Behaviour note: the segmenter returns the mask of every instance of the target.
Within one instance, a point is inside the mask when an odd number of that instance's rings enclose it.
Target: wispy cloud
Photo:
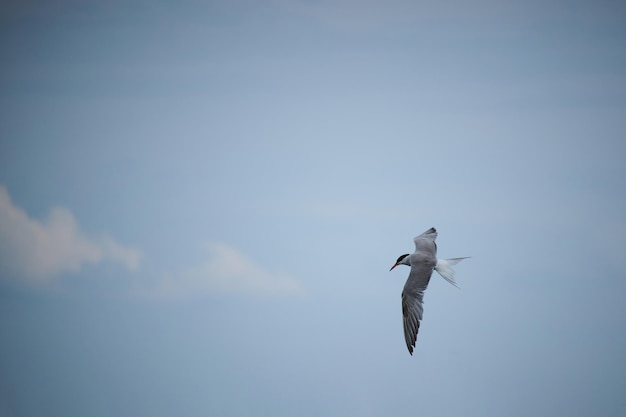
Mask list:
[[[298,296],[304,293],[304,286],[293,277],[284,272],[268,270],[257,264],[233,247],[220,243],[210,243],[206,245],[207,258],[197,266],[185,269],[175,274],[167,274],[157,284],[145,291],[147,295],[156,297],[171,298],[183,297],[193,295],[220,294],[243,294],[255,296]]]
[[[123,246],[109,236],[91,237],[83,233],[73,215],[68,209],[60,207],[53,208],[45,221],[41,222],[29,217],[25,211],[14,205],[5,187],[0,185],[0,279],[25,282],[31,285],[41,285],[64,273],[78,271],[86,263],[112,262],[121,264],[130,269],[138,268],[141,253],[136,249]]]

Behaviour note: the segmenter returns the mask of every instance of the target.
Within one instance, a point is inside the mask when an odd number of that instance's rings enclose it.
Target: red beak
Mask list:
[[[398,263],[395,264],[391,267],[390,271],[393,270],[397,265],[398,267]]]

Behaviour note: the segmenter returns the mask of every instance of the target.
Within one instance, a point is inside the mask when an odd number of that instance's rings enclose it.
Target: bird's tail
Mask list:
[[[455,272],[452,267],[464,259],[466,259],[469,257],[462,257],[460,258],[442,259],[438,259],[436,265],[434,269],[447,281],[451,284],[458,288],[458,287],[454,279]]]

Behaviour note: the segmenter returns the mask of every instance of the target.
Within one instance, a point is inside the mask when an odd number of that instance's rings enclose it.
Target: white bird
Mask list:
[[[432,227],[428,230],[414,238],[415,250],[414,254],[404,254],[400,256],[390,270],[399,265],[406,265],[411,267],[410,272],[402,293],[402,307],[405,341],[410,354],[412,355],[423,314],[423,296],[434,268],[446,281],[457,287],[454,277],[455,272],[451,267],[467,257],[447,259],[437,259],[436,255],[437,249],[436,241],[437,231]]]

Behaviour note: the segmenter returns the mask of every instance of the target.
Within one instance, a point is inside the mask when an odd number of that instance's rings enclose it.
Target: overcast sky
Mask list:
[[[0,417],[150,416],[554,416],[626,416],[626,37],[626,9],[620,1],[307,1],[303,0],[223,1],[30,1],[4,1],[0,11],[0,396]],[[460,291],[435,274],[425,295],[424,316],[413,357],[409,355],[403,339],[400,295],[409,268],[389,269],[399,255],[413,251],[413,237],[433,226],[439,230],[439,257],[472,256],[455,267]]]

